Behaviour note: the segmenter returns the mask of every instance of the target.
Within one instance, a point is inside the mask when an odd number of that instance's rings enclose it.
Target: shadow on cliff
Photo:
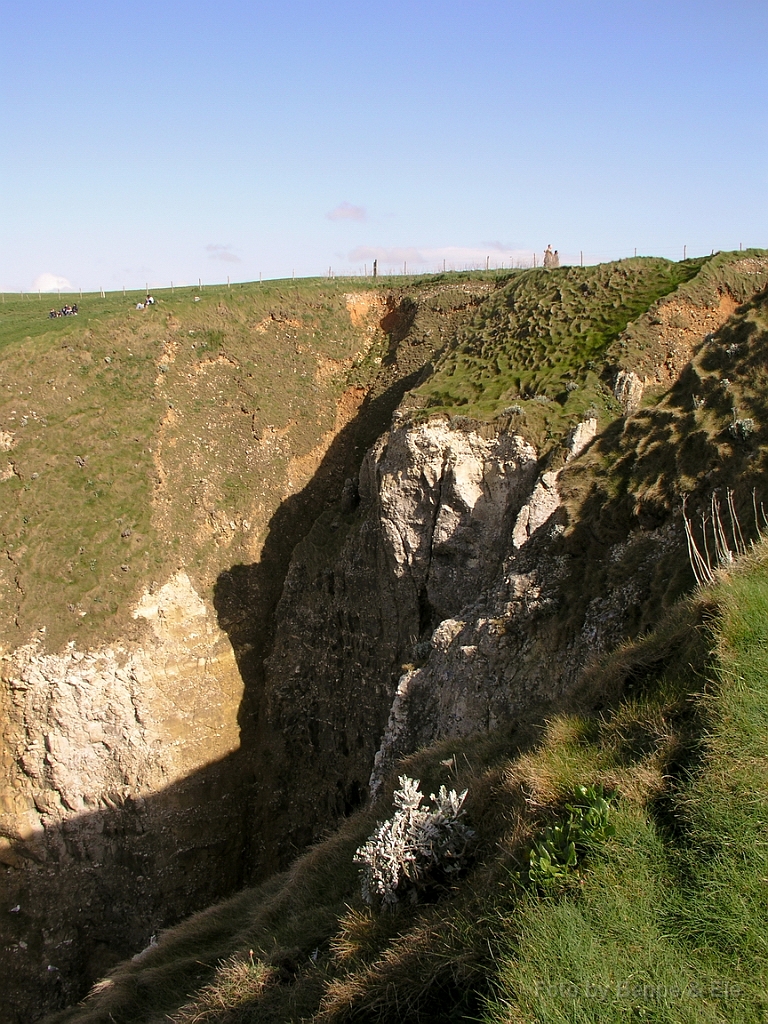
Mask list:
[[[258,835],[269,831],[275,749],[264,707],[264,665],[274,638],[274,615],[294,548],[304,538],[320,514],[340,500],[346,479],[356,477],[365,452],[388,427],[394,410],[422,372],[421,364],[368,394],[354,419],[337,435],[309,484],[275,510],[259,563],[233,566],[216,581],[214,601],[220,623],[229,635],[246,688],[239,716],[241,749],[144,800],[115,796],[114,806],[71,818],[58,831],[14,845],[6,856],[4,904],[0,906],[0,971],[5,982],[4,1007],[7,1024],[26,1024],[77,999],[114,964],[147,945],[153,933],[285,865],[298,850],[273,835],[266,841]],[[743,321],[718,333],[720,345],[701,352],[658,406],[611,425],[565,475],[571,508],[579,511],[572,532],[553,544],[569,557],[573,605],[561,618],[563,631],[579,628],[588,602],[608,592],[632,571],[631,565],[605,559],[608,549],[638,527],[651,529],[669,522],[679,501],[678,474],[687,473],[697,497],[703,500],[713,488],[740,483],[740,497],[765,478],[768,425],[764,387],[739,393],[739,405],[757,424],[750,438],[735,438],[721,424],[732,397],[721,381],[746,375],[759,382],[765,360],[753,343],[754,325]],[[676,557],[657,565],[658,584],[646,606],[638,609],[629,632],[647,628],[660,607],[692,584],[687,560]],[[720,427],[710,429],[695,411],[691,395],[700,393]],[[728,355],[728,343],[741,347],[736,355]]]
[[[612,422],[592,443],[586,455],[566,468],[559,485],[569,511],[571,530],[556,546],[570,561],[569,581],[564,585],[563,634],[581,629],[587,608],[644,573],[651,578],[643,601],[629,600],[623,621],[627,636],[650,630],[667,607],[693,587],[694,579],[687,552],[682,515],[684,497],[697,544],[714,552],[710,507],[713,494],[721,506],[729,547],[737,549],[726,508],[726,494],[730,489],[744,541],[755,539],[765,523],[756,521],[754,503],[768,502],[768,408],[765,373],[768,332],[761,331],[750,315],[768,304],[768,289],[738,308],[736,315],[699,346],[673,386],[653,404]],[[622,554],[608,556],[610,549],[631,537],[636,539]],[[659,530],[667,535],[661,540],[654,533]]]
[[[229,636],[245,686],[245,694],[240,713],[241,745],[249,745],[258,726],[264,658],[268,655],[274,629],[273,617],[294,548],[307,534],[321,513],[339,502],[347,479],[354,482],[346,488],[344,498],[348,503],[356,501],[356,481],[364,454],[389,427],[392,415],[406,391],[415,386],[421,371],[417,371],[391,385],[380,394],[366,396],[353,420],[339,432],[312,478],[302,491],[285,499],[272,517],[259,562],[249,565],[235,565],[220,575],[214,587],[214,603],[220,626]]]
[[[425,360],[395,381],[390,369],[381,385],[369,392],[352,421],[338,433],[308,485],[282,502],[272,518],[260,561],[252,565],[236,565],[221,574],[214,588],[214,603],[221,627],[228,633],[244,683],[244,694],[238,718],[241,732],[240,749],[150,796],[139,798],[110,794],[110,806],[68,819],[59,828],[14,842],[2,853],[3,903],[0,907],[0,971],[6,983],[4,1024],[28,1024],[83,997],[91,984],[115,964],[145,947],[154,933],[287,865],[300,849],[269,834],[271,736],[262,708],[265,658],[269,655],[274,629],[274,614],[293,551],[322,512],[339,501],[347,479],[356,480],[365,451],[385,432],[404,393],[418,382]],[[352,502],[357,488],[346,486],[345,499]]]

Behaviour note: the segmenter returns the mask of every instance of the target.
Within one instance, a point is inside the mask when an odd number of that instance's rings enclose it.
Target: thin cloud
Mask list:
[[[367,214],[364,207],[354,205],[345,201],[340,204],[326,215],[328,219],[334,221],[345,220],[349,220],[361,222],[367,220]]]
[[[241,258],[232,251],[233,246],[214,244],[210,244],[205,247],[210,259],[231,263],[242,263]]]
[[[359,246],[349,253],[348,260],[352,263],[371,262],[376,259],[381,267],[399,267],[405,264],[415,267],[434,266],[440,268],[444,262],[446,269],[460,269],[485,266],[487,261],[496,267],[501,263],[509,267],[519,264],[528,264],[532,259],[533,254],[531,250],[514,249],[496,242],[483,247],[463,247],[459,246],[437,247],[393,247]]]
[[[33,289],[42,292],[72,291],[73,289],[70,281],[64,277],[47,272],[39,275],[35,280],[33,284]]]

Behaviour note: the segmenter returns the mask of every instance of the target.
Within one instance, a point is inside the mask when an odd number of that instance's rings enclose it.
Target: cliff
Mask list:
[[[154,475],[150,517],[114,516],[112,546],[158,547],[151,578],[118,567],[102,577],[70,555],[63,570],[94,585],[87,613],[82,595],[64,621],[45,621],[20,542],[13,541],[17,620],[28,624],[22,643],[8,643],[3,656],[4,768],[2,847],[9,912],[2,917],[7,973],[17,990],[18,1021],[73,1000],[120,957],[143,948],[157,931],[192,911],[290,864],[297,853],[377,795],[397,759],[436,742],[516,728],[574,700],[597,657],[651,628],[692,582],[678,505],[684,492],[702,506],[713,487],[739,484],[741,508],[764,477],[762,426],[746,439],[728,427],[763,408],[754,341],[768,269],[763,254],[733,255],[680,268],[661,261],[462,281],[428,279],[397,293],[339,293],[331,326],[316,307],[306,320],[291,316],[286,300],[268,316],[216,304],[201,313],[229,326],[200,360],[196,306],[174,311],[146,368],[162,392],[152,436],[145,439]],[[13,434],[13,486],[34,489],[18,428]],[[106,634],[101,603],[125,586]],[[255,355],[271,334],[273,366]],[[84,489],[93,509],[94,468]],[[79,626],[95,606],[100,624]],[[265,408],[279,388],[283,409]]]

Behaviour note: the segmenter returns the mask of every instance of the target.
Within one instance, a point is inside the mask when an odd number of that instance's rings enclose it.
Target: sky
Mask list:
[[[369,273],[376,258],[380,273],[526,264],[551,243],[565,262],[594,262],[639,254],[676,258],[768,243],[768,4],[763,0],[408,0],[263,3],[259,0],[137,0],[127,5],[108,0],[7,0],[0,8],[0,291],[110,290],[288,277]]]

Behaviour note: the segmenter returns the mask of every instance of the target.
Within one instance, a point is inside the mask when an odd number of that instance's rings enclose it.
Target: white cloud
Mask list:
[[[46,272],[38,276],[33,283],[33,289],[42,292],[55,292],[59,291],[68,292],[73,290],[71,283],[67,278]]]
[[[499,267],[502,263],[507,267],[512,267],[518,264],[528,265],[532,262],[533,254],[531,250],[513,249],[498,242],[493,242],[484,247],[462,247],[458,246],[438,247],[394,247],[360,246],[350,252],[347,259],[352,263],[371,262],[376,258],[382,271],[386,267],[401,267],[404,263],[415,268],[427,266],[442,269],[443,262],[447,270],[459,270],[476,267],[485,267],[487,259],[491,267]]]
[[[238,263],[242,262],[241,258],[232,251],[232,246],[215,244],[210,244],[206,246],[206,250],[209,254],[209,258],[212,259],[232,263]]]
[[[364,221],[368,218],[365,208],[360,206],[356,206],[346,201],[344,201],[326,215],[328,219],[335,221],[342,220]]]

